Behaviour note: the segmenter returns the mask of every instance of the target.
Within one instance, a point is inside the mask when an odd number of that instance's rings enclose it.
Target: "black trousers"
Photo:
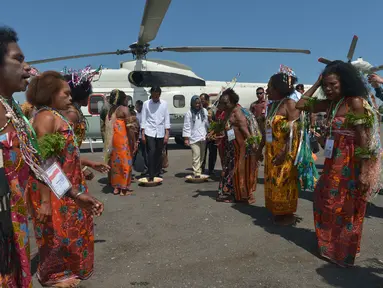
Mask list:
[[[141,138],[140,140],[139,138],[139,142],[138,149],[141,153],[142,156],[144,160],[144,169],[143,173],[147,173],[148,166],[147,157],[147,153],[146,144],[143,143]],[[133,164],[134,163],[135,163],[138,152],[138,150],[134,156]]]
[[[164,138],[156,138],[145,135],[146,141],[147,156],[148,164],[148,168],[149,178],[152,178],[160,175],[161,170],[162,166],[162,152],[164,144]]]
[[[209,151],[208,162],[208,167],[209,173],[214,171],[217,158],[217,146],[216,146],[214,141],[208,141],[206,146],[205,155],[204,159],[202,163],[202,173],[204,173],[205,167],[206,165],[207,153],[208,155],[207,151]]]

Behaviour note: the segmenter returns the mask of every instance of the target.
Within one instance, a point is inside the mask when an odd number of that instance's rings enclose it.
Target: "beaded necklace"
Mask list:
[[[37,143],[37,138],[34,130],[31,125],[22,112],[20,108],[12,97],[12,108],[8,103],[7,99],[0,95],[0,102],[4,107],[6,111],[6,117],[11,121],[13,125],[20,143],[20,148],[21,154],[25,162],[40,180],[43,180],[42,175],[44,175],[44,170],[39,166],[40,162],[39,154],[40,155]]]

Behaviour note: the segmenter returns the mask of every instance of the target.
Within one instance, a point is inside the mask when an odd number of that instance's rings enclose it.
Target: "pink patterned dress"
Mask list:
[[[14,232],[14,240],[16,244],[17,253],[20,259],[21,269],[17,275],[11,275],[3,277],[0,274],[0,283],[1,287],[14,288],[27,288],[32,287],[32,278],[30,268],[30,247],[28,233],[28,213],[24,195],[24,190],[26,186],[29,174],[29,167],[25,164],[20,151],[18,138],[15,131],[11,131],[11,132],[0,135],[0,141],[3,145],[3,152],[5,171],[11,191],[11,196],[10,200],[11,208],[11,214]],[[16,283],[19,282],[20,286]]]
[[[314,193],[314,215],[315,229],[318,243],[319,253],[324,257],[341,266],[352,266],[358,253],[360,252],[360,248],[364,218],[366,210],[367,198],[357,187],[357,183],[360,172],[360,165],[355,156],[356,143],[355,140],[355,133],[353,129],[345,128],[345,117],[335,117],[331,124],[334,138],[334,147],[332,159],[326,159],[324,164],[323,173],[318,180]]]

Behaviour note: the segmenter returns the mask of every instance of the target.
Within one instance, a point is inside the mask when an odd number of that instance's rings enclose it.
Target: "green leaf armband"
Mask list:
[[[247,138],[245,142],[247,147],[254,145],[254,144],[259,145],[261,141],[262,137],[261,135],[253,135],[255,136],[251,136]]]
[[[345,125],[346,127],[351,126],[363,125],[364,126],[367,128],[369,128],[373,127],[374,123],[374,116],[372,115],[362,114],[364,115],[357,115],[353,113],[350,112],[345,115]]]
[[[374,153],[367,148],[357,147],[355,150],[354,154],[357,158],[364,159],[369,159],[373,157],[374,155]]]
[[[51,157],[60,155],[65,147],[66,141],[65,137],[61,134],[59,133],[55,133],[53,134],[47,134],[43,136],[44,137],[38,139],[38,143],[41,153],[40,157],[41,156],[42,160],[45,160],[51,158]]]

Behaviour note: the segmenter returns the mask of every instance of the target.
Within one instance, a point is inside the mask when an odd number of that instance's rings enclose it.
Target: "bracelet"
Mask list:
[[[77,199],[80,195],[85,194],[83,193],[85,192],[81,191],[79,192],[75,195],[75,199]]]

